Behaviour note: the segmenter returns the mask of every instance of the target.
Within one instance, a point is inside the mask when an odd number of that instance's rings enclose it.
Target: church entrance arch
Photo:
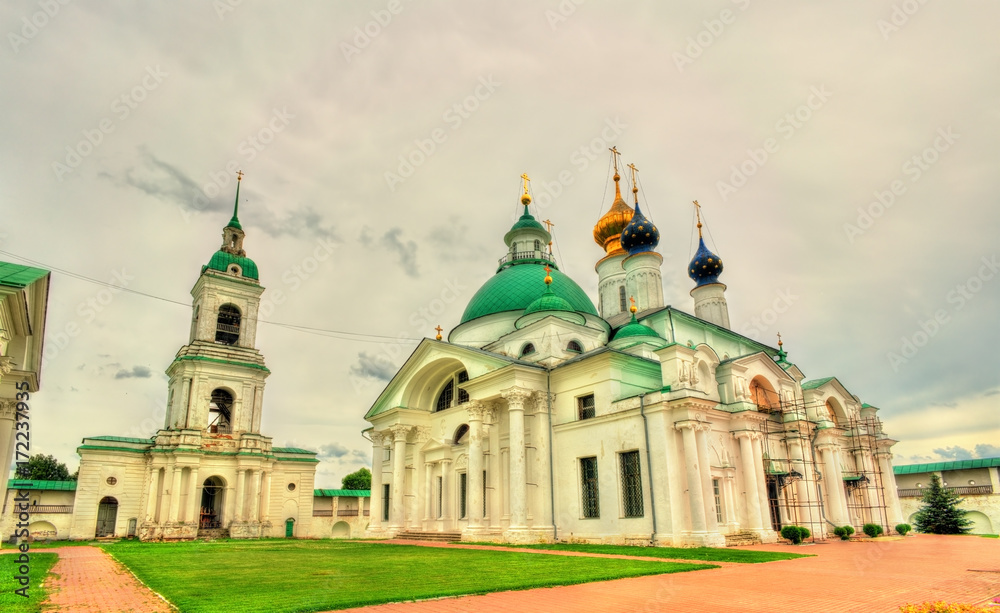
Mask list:
[[[222,514],[225,485],[220,477],[214,476],[205,480],[203,484],[202,495],[200,506],[199,529],[217,529],[222,527]]]
[[[102,537],[114,535],[117,517],[118,507],[118,501],[112,497],[104,497],[99,502],[97,523],[95,537]]]

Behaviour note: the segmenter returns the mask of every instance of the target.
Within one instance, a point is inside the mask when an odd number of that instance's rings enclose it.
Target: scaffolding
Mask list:
[[[881,526],[888,532],[889,524],[884,485],[885,477],[882,473],[881,466],[876,457],[878,450],[878,441],[885,437],[881,420],[874,416],[867,417],[853,417],[848,421],[847,446],[844,451],[851,454],[853,458],[854,470],[845,470],[843,476],[848,512],[855,530],[860,533],[864,524],[873,523]]]

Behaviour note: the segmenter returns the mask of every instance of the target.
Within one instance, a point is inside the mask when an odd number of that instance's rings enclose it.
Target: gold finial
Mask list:
[[[634,164],[629,164],[628,166],[631,170],[632,187],[632,191],[634,196],[635,203],[638,204],[638,199],[637,195],[638,191],[636,179],[636,174],[638,170]]]
[[[544,282],[547,286],[551,284],[553,280],[550,274],[551,270],[551,269],[547,264],[544,269],[546,272],[546,277],[544,278]]]
[[[242,170],[238,170],[237,175],[237,180],[240,181],[241,181],[243,174]]]
[[[699,238],[702,238],[702,223],[700,217],[700,210],[701,206],[696,199],[693,202],[696,210],[697,222],[697,227],[699,234]]]
[[[434,328],[437,332],[436,336],[436,340],[440,341],[441,339],[442,341],[442,337],[441,333],[443,329],[439,324],[438,326]]]
[[[521,198],[521,203],[527,207],[531,203],[532,199],[529,193],[528,182],[529,184],[530,179],[526,173],[522,173],[521,177],[523,181],[523,186],[524,192]]]
[[[621,154],[617,150],[616,145],[608,149],[612,152],[614,169],[615,170],[613,178],[615,184],[616,196],[615,200],[621,199],[620,187],[619,183],[620,179],[620,175],[618,169],[618,160]]]
[[[631,295],[629,299],[631,303],[630,309],[629,307],[630,312],[634,314],[637,312],[637,308],[635,304],[635,299]]]
[[[778,340],[778,344],[779,350],[782,348],[783,344],[780,332],[778,332],[777,335]]]

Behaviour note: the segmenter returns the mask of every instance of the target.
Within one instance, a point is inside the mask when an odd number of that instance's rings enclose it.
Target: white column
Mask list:
[[[844,465],[840,446],[835,446],[832,451],[832,455],[837,477],[836,480],[840,504],[840,515],[844,520],[844,524],[851,524],[852,520],[847,498],[848,496],[844,488],[843,477]]]
[[[524,430],[524,403],[530,396],[529,390],[520,388],[510,388],[501,392],[508,405],[510,458],[510,522],[509,529],[516,530],[525,528],[527,511],[526,457]]]
[[[183,467],[174,464],[170,493],[170,501],[168,518],[168,522],[177,522],[179,513],[181,493],[181,479]]]
[[[796,488],[797,508],[798,516],[795,521],[799,525],[808,527],[814,531],[810,494],[808,484],[809,477],[802,440],[797,438],[790,438],[787,442],[790,458],[790,469],[799,472],[802,476],[795,484]]]
[[[499,415],[495,408],[491,413],[491,423],[489,427],[489,467],[488,482],[491,489],[489,512],[491,529],[500,529],[504,494],[501,463]],[[1000,485],[994,490],[1000,494]]]
[[[887,531],[893,528],[904,521],[902,514],[891,461],[891,455],[888,451],[877,453],[877,458],[882,475],[882,486],[884,489],[884,498],[887,509],[887,516],[890,526],[885,527]]]
[[[826,483],[827,501],[827,507],[830,521],[839,526],[850,524],[849,516],[844,515],[845,508],[842,475],[837,462],[835,445],[824,445],[817,447],[823,457],[823,479]]]
[[[415,442],[413,454],[413,478],[410,485],[410,527],[415,530],[422,530],[423,500],[425,493],[423,472],[424,468],[424,454],[422,447],[428,436],[426,430],[418,427],[415,432]]]
[[[698,464],[700,468],[703,495],[706,503],[705,513],[706,527],[707,532],[719,532],[718,519],[715,507],[714,492],[712,485],[712,479],[707,440],[711,427],[709,423],[702,423],[695,431],[695,436],[697,447]]]
[[[187,508],[185,515],[185,522],[189,523],[193,523],[197,526],[200,520],[201,485],[198,480],[198,466],[193,466],[190,471],[189,494],[189,498]]]
[[[260,500],[260,518],[261,522],[269,522],[270,493],[271,493],[272,470],[263,472]]]
[[[244,520],[245,481],[246,475],[246,470],[241,467],[238,467],[237,472],[237,477],[235,497],[234,521],[240,522]]]
[[[160,468],[153,465],[151,468],[151,476],[149,492],[147,503],[146,521],[150,522],[154,522],[156,517],[156,511],[160,502],[159,497],[159,490]]]
[[[473,532],[480,531],[483,526],[483,498],[482,493],[483,481],[482,476],[483,456],[482,447],[483,433],[482,423],[486,409],[481,403],[473,401],[468,404],[469,440],[466,504],[466,512],[468,519],[468,531]]]
[[[549,464],[550,456],[550,429],[549,398],[545,391],[537,394],[535,418],[532,428],[535,451],[535,480],[537,484],[536,493],[536,509],[533,523],[534,527],[549,530],[553,527],[552,508],[550,500],[552,493],[550,468]]]
[[[249,522],[259,522],[259,512],[260,498],[259,500],[260,489],[261,471],[257,469],[251,471],[249,490]]]
[[[723,501],[725,513],[725,520],[729,528],[735,530],[740,527],[738,515],[735,510],[735,498],[734,473],[733,469],[727,469],[723,482]]]
[[[382,480],[384,444],[384,437],[383,433],[372,431],[371,436],[373,443],[373,458],[371,484],[371,495],[369,525],[370,530],[380,530],[383,515],[382,502]]]
[[[440,461],[441,467],[441,498],[440,521],[440,531],[447,531],[452,528],[451,517],[451,488],[450,484],[452,472],[452,460],[449,458],[445,458]]]
[[[434,482],[435,464],[430,462],[425,462],[424,467],[424,521],[428,522],[436,518],[434,514],[434,503],[435,499]],[[422,528],[427,529],[426,525]]]
[[[742,473],[745,492],[745,502],[747,510],[748,527],[753,530],[760,530],[764,528],[763,515],[757,480],[758,466],[755,461],[752,437],[752,433],[748,431],[734,432],[740,444],[740,457],[742,465]]]
[[[393,438],[393,452],[392,456],[393,476],[391,502],[390,529],[400,530],[404,528],[404,508],[405,460],[407,437],[412,427],[405,425],[397,425],[390,428]]]
[[[755,467],[754,471],[758,477],[757,484],[758,499],[760,507],[761,517],[764,530],[771,530],[772,528],[769,503],[767,491],[767,483],[762,451],[763,435],[757,431],[751,434],[751,444]]]
[[[686,472],[691,520],[691,531],[696,532],[706,532],[707,526],[706,522],[704,496],[702,488],[703,484],[700,465],[698,461],[698,454],[696,434],[698,423],[693,421],[687,421],[676,424],[676,428],[682,432],[684,447],[684,461]]]

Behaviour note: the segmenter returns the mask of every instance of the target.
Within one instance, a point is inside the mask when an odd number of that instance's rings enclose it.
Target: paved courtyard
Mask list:
[[[920,536],[875,542],[834,542],[794,548],[782,545],[760,546],[748,549],[816,554],[816,557],[756,564],[722,564],[720,569],[576,585],[352,609],[369,613],[433,613],[530,611],[537,612],[655,612],[670,611],[699,612],[735,611],[746,612],[897,612],[900,604],[937,600],[980,604],[1000,595],[1000,540],[976,537]],[[169,612],[171,608],[97,547],[78,546],[53,549],[60,557],[49,580],[51,597],[47,610],[71,613]],[[615,557],[605,556],[612,565]]]

